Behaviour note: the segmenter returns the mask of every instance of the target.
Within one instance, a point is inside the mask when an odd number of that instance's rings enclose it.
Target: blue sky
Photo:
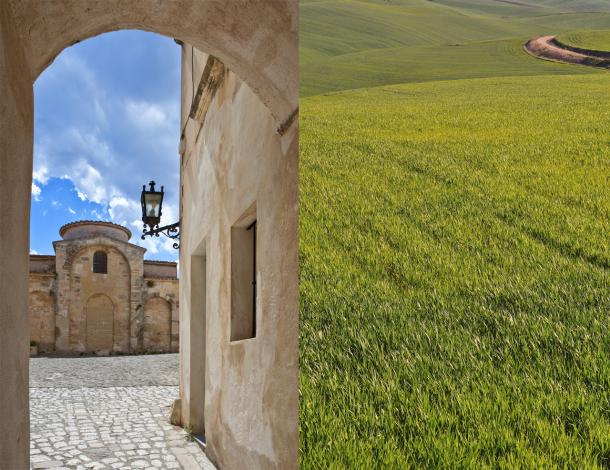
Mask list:
[[[77,220],[107,220],[127,226],[133,233],[131,241],[147,248],[146,259],[177,260],[178,254],[167,238],[140,240],[142,225],[139,199],[142,185],[153,179],[165,188],[162,224],[178,221],[179,166],[178,147],[179,139],[180,47],[171,39],[150,33],[135,31],[118,31],[89,39],[64,50],[35,82],[35,123],[30,252],[42,254],[53,254],[52,241],[59,239],[58,231],[61,225]]]

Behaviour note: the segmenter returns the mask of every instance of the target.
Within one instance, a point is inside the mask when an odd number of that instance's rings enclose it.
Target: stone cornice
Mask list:
[[[29,275],[31,276],[42,277],[54,277],[56,273],[55,271],[43,271],[45,272],[39,271],[29,271]]]
[[[177,262],[166,261],[156,260],[144,260],[144,264],[164,265],[165,266],[177,266]]]
[[[148,275],[143,277],[144,280],[148,280],[165,281],[177,281],[180,279],[177,277],[160,277],[152,276]]]

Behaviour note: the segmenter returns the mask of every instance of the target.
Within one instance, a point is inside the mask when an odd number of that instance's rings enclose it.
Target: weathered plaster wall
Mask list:
[[[0,334],[0,458],[3,468],[12,469],[26,469],[29,464],[29,405],[28,400],[29,338],[28,301],[28,277],[29,223],[32,170],[33,130],[33,97],[32,84],[33,78],[24,53],[24,46],[7,2],[0,2],[0,117],[0,172],[3,176],[3,182],[0,186],[0,212],[3,218],[4,227],[0,234]]]
[[[204,416],[208,455],[223,468],[289,469],[298,467],[298,374],[297,155],[297,125],[292,125],[283,136],[278,135],[271,113],[253,92],[232,73],[228,72],[213,98],[203,123],[188,118],[193,94],[190,81],[194,76],[196,89],[207,59],[205,54],[195,51],[194,64],[196,70],[191,71],[191,47],[186,44],[183,48],[182,121],[185,131],[182,144],[181,169],[182,198],[181,205],[181,393],[183,422],[196,421],[198,408],[191,403],[192,397],[200,396],[197,390],[197,375],[201,367],[201,346],[205,346],[205,397]],[[231,229],[255,204],[257,221],[257,334],[255,338],[230,342],[231,282]],[[195,334],[195,312],[202,311],[194,302],[205,302],[205,335]],[[196,286],[193,276],[201,259],[205,259],[205,283],[198,274]],[[197,294],[203,286],[206,294]]]

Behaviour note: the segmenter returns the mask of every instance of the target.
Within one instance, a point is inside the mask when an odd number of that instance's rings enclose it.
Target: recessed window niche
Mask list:
[[[93,256],[93,264],[92,269],[94,273],[98,273],[107,274],[107,254],[103,251],[96,251]]]
[[[254,205],[231,228],[231,331],[230,338],[232,342],[256,337],[256,242],[257,230],[256,209]]]

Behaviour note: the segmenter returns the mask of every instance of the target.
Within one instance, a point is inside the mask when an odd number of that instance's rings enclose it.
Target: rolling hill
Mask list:
[[[594,1],[582,3],[590,7],[575,8],[581,2],[543,1],[520,2],[487,0],[451,1],[410,0],[383,2],[320,0],[302,2],[300,14],[301,44],[301,96],[306,97],[327,92],[397,83],[407,83],[430,80],[468,78],[508,75],[530,75],[562,73],[562,68],[521,60],[521,45],[532,36],[586,29],[610,29],[610,2]],[[563,4],[571,4],[573,12],[560,9]],[[589,70],[579,71],[569,70],[564,73],[595,73]],[[591,10],[595,5],[600,11]]]
[[[582,31],[578,30],[576,31],[572,31],[558,35],[558,39],[565,44],[584,49],[607,51],[610,51],[610,30],[586,30]]]
[[[605,97],[610,86],[609,72],[585,67],[544,62],[522,52],[523,42],[534,35],[555,34],[574,45],[606,44],[610,27],[610,5],[603,1],[524,0],[350,1],[321,0],[301,2],[301,145],[300,156],[301,368],[300,464],[301,468],[607,468],[610,464],[610,205],[610,118]]]

